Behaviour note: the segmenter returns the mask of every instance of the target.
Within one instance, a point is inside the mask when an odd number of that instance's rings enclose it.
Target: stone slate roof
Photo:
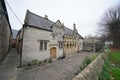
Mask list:
[[[65,32],[65,34],[72,35],[73,35],[73,33],[74,31],[66,27],[64,27]]]
[[[36,27],[43,29],[52,31],[51,26],[55,23],[51,21],[44,18],[33,13],[28,10],[26,16],[25,23],[28,25]]]
[[[46,19],[29,11],[28,9],[27,11],[25,21],[24,21],[27,25],[35,27],[46,30],[52,31],[51,26],[56,22],[51,21],[48,19]],[[64,27],[65,33],[65,34],[69,35],[73,35],[73,33],[74,31],[66,27]],[[81,39],[84,39],[82,38],[84,37],[80,36]],[[79,35],[80,35],[80,34],[79,33]]]
[[[79,33],[78,36],[79,34],[79,39],[84,39]]]
[[[19,30],[12,29],[13,37],[13,39],[17,39],[16,38],[18,31]]]

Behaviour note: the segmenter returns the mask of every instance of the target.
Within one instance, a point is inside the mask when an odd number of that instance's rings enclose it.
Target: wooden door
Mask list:
[[[50,53],[50,57],[52,58],[56,58],[56,48],[54,47],[52,47]]]

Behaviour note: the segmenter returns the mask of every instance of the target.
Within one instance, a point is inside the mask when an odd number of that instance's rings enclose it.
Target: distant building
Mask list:
[[[16,37],[16,46],[17,52],[18,54],[22,54],[22,49],[23,37],[23,29],[20,29],[17,34]]]
[[[89,38],[85,37],[83,43],[83,51],[91,51],[95,52],[96,50],[96,39],[93,37],[87,37]]]
[[[85,37],[83,43],[83,51],[96,52],[101,52],[103,49],[104,43],[98,38],[100,37]]]
[[[13,36],[12,41],[12,47],[16,47],[16,35],[17,37],[18,30],[12,29]]]
[[[22,64],[25,64],[32,61],[33,60],[37,59],[39,61],[43,61],[43,60],[51,58],[51,59],[55,59],[64,56],[62,55],[70,54],[78,52],[80,52],[82,48],[82,42],[83,38],[82,37],[78,32],[76,28],[76,26],[74,23],[74,29],[72,30],[66,27],[58,20],[55,22],[49,20],[48,17],[49,16],[42,17],[35,14],[29,11],[27,11],[23,27],[18,33],[17,38],[17,49],[18,53],[22,55],[21,61],[22,59]]]
[[[6,55],[10,49],[11,48],[12,34],[11,26],[10,25],[7,11],[6,6],[4,0],[0,0],[0,61],[3,60],[3,59]]]

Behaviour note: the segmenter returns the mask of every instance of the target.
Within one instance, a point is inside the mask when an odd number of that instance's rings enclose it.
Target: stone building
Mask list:
[[[63,29],[65,29],[63,39],[64,39],[63,44],[64,42],[64,54],[76,53],[81,51],[82,47],[83,36],[82,38],[81,34],[80,36],[76,28],[76,24],[74,22],[73,28],[74,26],[73,30],[70,29],[66,27]]]
[[[18,54],[21,54],[22,52],[22,48],[23,36],[23,29],[20,29],[17,34],[16,37],[16,49]]]
[[[0,61],[3,60],[3,59],[6,55],[10,49],[11,45],[12,37],[12,32],[11,27],[9,21],[8,15],[6,7],[4,0],[0,0]]]
[[[18,30],[12,29],[13,36],[12,41],[12,47],[16,47],[16,35],[17,37]]]
[[[94,52],[96,51],[96,39],[93,37],[85,37],[83,43],[83,51],[87,51]]]
[[[83,43],[83,50],[82,48],[83,51],[94,52],[101,52],[103,49],[103,44],[104,46],[103,42],[98,38],[100,37],[95,36],[97,37],[85,37]]]
[[[62,24],[61,24],[60,20],[58,20],[55,22],[52,21],[48,19],[48,16],[42,17],[37,15],[33,13],[28,10],[27,11],[23,27],[18,33],[17,38],[17,44],[18,46],[21,45],[20,47],[17,47],[17,51],[21,54],[22,57],[21,58],[22,64],[25,64],[32,61],[33,60],[37,59],[38,61],[42,61],[49,58],[54,59],[61,57],[65,54],[68,54],[80,51],[82,46],[79,44],[81,44],[80,40],[84,39],[78,33],[74,23],[74,30],[72,30],[66,27]],[[21,44],[18,42],[21,41]]]

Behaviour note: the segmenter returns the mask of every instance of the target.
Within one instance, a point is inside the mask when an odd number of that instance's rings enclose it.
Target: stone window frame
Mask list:
[[[46,51],[48,49],[47,44],[48,46],[48,41],[46,40],[38,40],[39,42],[39,50],[42,51]]]
[[[63,42],[61,41],[57,42],[59,43],[59,49],[63,49]]]

